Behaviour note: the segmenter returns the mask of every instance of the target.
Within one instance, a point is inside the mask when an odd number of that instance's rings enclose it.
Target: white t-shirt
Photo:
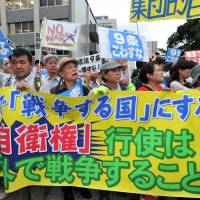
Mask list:
[[[172,81],[170,84],[170,88],[174,90],[188,90],[190,89],[186,87],[179,82],[177,81]]]

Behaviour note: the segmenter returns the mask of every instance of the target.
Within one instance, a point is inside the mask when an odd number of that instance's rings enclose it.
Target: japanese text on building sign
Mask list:
[[[109,32],[109,37],[110,47],[113,60],[114,59],[135,60],[133,61],[143,61],[144,59],[144,49],[142,41],[139,35],[134,34],[126,32],[122,32],[110,29]]]
[[[189,19],[199,18],[200,16],[200,1],[196,0],[175,0],[171,1],[161,0],[131,0],[130,11],[130,22],[147,21],[170,19],[176,18]]]
[[[198,183],[200,179],[200,168],[199,164],[200,152],[198,148],[200,138],[199,131],[200,101],[199,92],[195,91],[174,93],[166,92],[152,92],[148,93],[134,92],[113,92],[106,96],[74,98],[67,98],[39,93],[26,93],[15,90],[2,88],[0,98],[0,110],[2,119],[0,124],[1,168],[3,170],[5,187],[8,193],[29,185],[70,185],[100,189],[139,193],[151,194],[169,196],[200,197],[200,188]],[[9,118],[11,112],[13,117]]]

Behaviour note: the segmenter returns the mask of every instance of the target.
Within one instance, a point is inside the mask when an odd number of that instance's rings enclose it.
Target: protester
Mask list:
[[[13,50],[13,53],[9,58],[13,72],[13,74],[12,74],[4,80],[3,81],[3,87],[17,87],[17,89],[24,90],[35,90],[35,74],[32,74],[33,63],[32,62],[32,57],[31,53],[27,50],[25,49],[20,48]],[[46,194],[45,187],[41,187],[31,186],[29,189],[30,194],[30,198],[31,200],[35,199],[40,200],[44,200]],[[49,92],[46,88],[45,81],[41,79],[40,83],[40,87],[39,91],[42,92],[48,93]],[[20,189],[19,193],[22,192],[23,194],[24,190],[21,190]]]
[[[85,87],[82,83],[82,82],[78,77],[78,72],[77,68],[78,62],[75,58],[64,57],[59,60],[58,65],[59,66],[58,70],[58,74],[61,78],[61,80],[57,86],[51,89],[51,93],[53,94],[57,94],[57,95],[70,97],[87,96],[89,92],[89,89]],[[62,187],[62,190],[64,194],[64,200],[74,200],[74,196],[73,194],[72,187]],[[85,188],[78,188],[74,187],[80,194],[83,197],[89,199],[91,198],[91,194],[89,190]]]
[[[159,65],[162,70],[164,70],[164,67],[166,63],[165,59],[162,58],[162,57],[158,57],[153,61],[158,65]]]
[[[11,87],[16,86],[18,90],[19,89],[36,90],[35,85],[35,74],[32,73],[33,64],[32,61],[32,56],[30,52],[28,50],[19,48],[20,49],[17,49],[13,50],[13,56],[12,54],[9,58],[13,72],[13,74],[8,77],[4,80],[3,85],[5,87]],[[46,84],[45,80],[40,80],[40,82],[39,91],[42,92],[49,93],[49,91],[47,88],[47,82]]]
[[[160,52],[155,52],[153,56],[150,58],[150,62],[154,61],[158,58],[162,57],[161,56]]]
[[[139,91],[160,91],[162,90],[161,83],[162,83],[164,79],[163,74],[163,67],[158,65],[156,62],[150,62],[144,64],[140,71],[139,77],[140,81],[141,79],[142,85],[138,90]],[[148,195],[141,195],[141,199],[146,200],[155,200],[159,199],[159,197]]]
[[[6,59],[4,62],[3,72],[6,74],[13,74],[13,72],[9,59]]]
[[[0,88],[3,87],[4,80],[10,76],[11,73],[12,75],[13,71],[11,67],[10,62],[8,58],[7,57],[4,61],[3,71],[2,69],[0,72]]]
[[[102,85],[92,90],[91,94],[94,94],[105,95],[112,91],[119,91],[124,90],[124,87],[120,86],[121,77],[123,68],[123,66],[116,62],[112,61],[113,62],[107,62],[102,65],[100,71],[101,71],[102,79]],[[109,200],[109,192],[107,191],[100,190],[99,192],[100,196],[100,200]],[[134,91],[135,91],[135,86],[131,83],[129,83],[125,90]],[[125,195],[125,193],[122,194]]]
[[[57,74],[57,64],[59,59],[56,55],[50,54],[46,55],[43,59],[43,63],[44,63],[46,70],[47,68],[48,76],[45,78],[48,80],[46,80],[48,84],[48,88],[49,90],[54,87],[55,87],[59,84],[60,78]]]
[[[162,83],[164,79],[163,75],[163,71],[159,65],[158,65],[154,62],[149,62],[144,64],[140,71],[139,78],[142,83],[142,86],[137,90],[140,91],[160,91],[164,88],[161,87],[161,83]]]
[[[186,60],[180,59],[180,60],[176,62],[174,66],[170,69],[170,78],[171,82],[170,84],[170,88],[176,91],[177,90],[187,90],[189,89],[191,85],[186,81],[191,75],[192,69],[196,64],[196,63],[190,60]]]
[[[84,74],[83,72],[82,78],[83,76],[83,81],[85,86],[91,90],[92,89],[99,87],[101,82],[101,77],[100,73],[94,72],[85,72]]]
[[[128,64],[127,60],[116,60],[116,63],[120,64],[122,66],[121,75],[120,85],[123,87],[123,86],[127,86],[129,82],[129,73]]]
[[[137,61],[136,64],[136,68],[137,69],[133,70],[131,77],[131,81],[134,85],[136,88],[136,90],[143,85],[142,84],[142,83],[139,78],[139,74],[142,66],[144,65],[144,62]]]
[[[101,68],[102,80],[102,85],[97,88],[95,88],[92,92],[92,93],[97,94],[106,94],[110,91],[113,90],[119,90],[117,91],[126,90],[135,91],[135,86],[131,83],[130,82],[126,88],[122,88],[120,85],[121,77],[121,71],[123,70],[123,66],[113,61],[112,62],[108,62],[103,64]]]
[[[58,70],[58,74],[61,78],[61,79],[58,85],[50,90],[52,94],[57,94],[63,96],[71,96],[73,97],[84,96],[88,95],[89,91],[89,88],[86,88],[83,84],[81,80],[81,79],[78,78],[78,71],[77,69],[78,61],[73,58],[64,57],[60,59],[58,63],[59,66]]]
[[[39,67],[43,68],[44,67],[44,63],[42,61],[38,60],[35,61],[35,66],[38,67]]]
[[[191,76],[193,80],[191,86],[192,88],[196,89],[200,89],[200,64],[196,65],[196,66],[192,68]]]

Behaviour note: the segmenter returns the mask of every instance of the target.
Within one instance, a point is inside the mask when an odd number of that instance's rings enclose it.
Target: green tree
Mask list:
[[[172,47],[170,48],[174,47],[179,48],[183,50],[196,50],[200,49],[200,19],[195,19],[191,20],[188,20],[185,24],[181,25],[178,27],[176,32],[171,35],[168,39],[167,44],[169,48]]]

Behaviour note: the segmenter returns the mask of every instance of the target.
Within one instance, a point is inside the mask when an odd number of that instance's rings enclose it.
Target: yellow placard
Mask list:
[[[200,16],[200,1],[198,0],[184,0],[186,1],[178,0],[174,1],[158,0],[131,0],[130,3],[130,22],[134,22],[133,23],[141,21],[152,21],[168,19],[192,19],[199,18]]]

